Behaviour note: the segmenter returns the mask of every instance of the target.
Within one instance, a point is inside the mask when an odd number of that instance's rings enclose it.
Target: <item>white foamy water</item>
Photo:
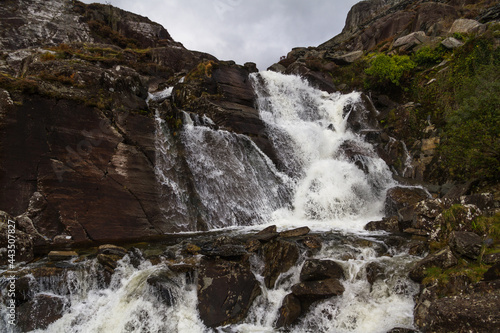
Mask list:
[[[351,131],[348,125],[348,119],[352,112],[365,112],[360,103],[361,99],[360,94],[355,92],[345,95],[338,93],[329,94],[312,87],[302,78],[268,71],[254,75],[253,79],[258,95],[258,103],[261,116],[266,123],[273,144],[285,167],[284,171],[293,176],[296,183],[293,201],[293,209],[278,209],[273,216],[273,223],[283,227],[289,227],[305,224],[321,230],[327,230],[333,228],[348,230],[361,230],[367,221],[381,219],[386,190],[394,184],[390,171],[384,161],[377,157],[371,145],[365,142],[362,136]]]
[[[143,262],[138,268],[134,268],[130,263],[127,256],[120,263],[113,276],[109,289],[85,288],[85,281],[95,279],[95,275],[79,280],[73,291],[68,297],[68,301],[71,305],[62,317],[44,330],[34,330],[38,333],[88,333],[93,332],[100,333],[149,332],[203,332],[207,330],[197,315],[196,306],[197,301],[196,290],[196,285],[186,283],[183,275],[176,275],[171,272],[164,265],[153,266],[147,261]],[[147,282],[147,278],[160,274],[167,274],[171,280],[170,284],[172,296],[175,301],[171,306],[160,300],[152,288]]]

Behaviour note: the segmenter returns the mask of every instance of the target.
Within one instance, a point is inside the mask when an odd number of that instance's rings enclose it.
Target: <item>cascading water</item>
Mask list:
[[[287,176],[278,172],[273,164],[248,137],[221,130],[215,130],[205,126],[197,126],[192,122],[187,122],[182,133],[182,139],[186,153],[186,159],[192,176],[195,189],[207,211],[207,222],[209,229],[213,229],[233,226],[262,224],[268,219],[273,211],[286,205],[289,197],[289,180]]]
[[[394,185],[390,171],[384,161],[376,156],[371,145],[365,142],[362,137],[349,129],[348,120],[352,112],[364,112],[360,105],[360,94],[355,92],[345,95],[338,93],[330,94],[313,88],[304,80],[297,76],[287,76],[273,72],[262,72],[253,77],[256,88],[261,116],[266,123],[272,141],[285,166],[285,171],[293,177],[296,184],[292,210],[285,209],[277,211],[274,215],[275,222],[279,225],[287,226],[290,222],[294,223],[312,225],[317,228],[327,229],[333,228],[360,230],[370,220],[380,219],[386,191],[390,186]]]
[[[207,117],[200,119],[186,113],[179,139],[183,147],[180,152],[160,115],[156,116],[157,177],[164,198],[169,204],[164,207],[164,216],[176,223],[181,230],[192,231],[196,213],[190,207],[189,191],[195,191],[208,229],[228,228],[227,235],[241,235],[257,225],[275,224],[281,229],[306,225],[317,232],[322,232],[323,249],[313,255],[303,251],[296,266],[279,276],[274,288],[267,288],[263,276],[263,263],[255,254],[250,259],[253,271],[262,291],[252,304],[248,314],[241,323],[212,329],[206,327],[198,314],[196,285],[183,274],[169,270],[166,258],[156,265],[143,258],[133,265],[129,254],[119,261],[109,284],[104,286],[98,278],[96,258],[71,264],[73,271],[51,284],[39,284],[32,292],[37,295],[47,294],[63,299],[64,311],[62,317],[40,332],[63,333],[112,332],[276,332],[275,325],[283,299],[298,281],[301,268],[307,258],[331,259],[343,267],[345,278],[341,282],[346,291],[342,295],[316,303],[288,332],[385,332],[395,327],[412,328],[414,297],[418,286],[406,278],[409,265],[416,259],[400,248],[397,252],[383,242],[383,236],[362,231],[364,223],[381,218],[386,191],[393,183],[389,169],[363,137],[350,129],[349,116],[363,111],[360,94],[328,94],[311,87],[302,78],[264,71],[252,77],[257,94],[260,113],[267,126],[269,136],[280,160],[280,170],[245,136],[213,129]],[[168,278],[162,282],[167,291],[168,300],[148,282],[148,278],[161,275]],[[374,264],[382,277],[370,283],[367,278],[367,268]],[[180,253],[178,244],[172,247],[159,245],[161,253],[171,252]],[[16,332],[4,321],[0,321],[0,330]],[[187,170],[192,182],[191,188],[180,173]],[[0,313],[7,312],[3,298]],[[213,237],[200,233],[189,237]],[[169,92],[150,99],[168,97]]]

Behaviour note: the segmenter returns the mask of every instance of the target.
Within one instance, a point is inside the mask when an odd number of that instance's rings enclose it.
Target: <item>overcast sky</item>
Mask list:
[[[360,0],[82,0],[86,3],[98,2],[109,4],[146,17],[163,25],[168,31],[174,40],[182,43],[186,48],[211,54],[222,60],[235,60],[239,65],[249,61],[255,62],[260,70],[264,70],[285,55],[294,47],[316,46],[328,40],[341,32],[349,9]]]

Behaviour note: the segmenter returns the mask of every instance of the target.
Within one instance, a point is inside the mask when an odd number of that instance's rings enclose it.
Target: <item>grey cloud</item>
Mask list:
[[[146,1],[130,0],[99,0],[97,2],[108,3],[120,8],[145,16],[163,25],[175,40],[181,42],[189,49],[206,52],[224,60],[234,60],[240,64],[249,61],[256,62],[260,70],[265,69],[294,47],[303,46],[316,46],[338,34],[343,28],[348,11],[358,0],[333,1],[329,0],[223,0],[202,1],[198,0],[150,0]],[[91,0],[82,0],[86,3],[96,2]]]

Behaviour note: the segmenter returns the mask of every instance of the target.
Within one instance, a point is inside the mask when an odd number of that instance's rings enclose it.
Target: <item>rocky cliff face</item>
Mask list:
[[[221,64],[211,55],[188,50],[172,39],[164,28],[146,18],[106,5],[86,5],[77,1],[6,1],[0,10],[0,41],[2,52],[0,63],[0,129],[0,209],[14,216],[22,216],[41,235],[34,240],[35,246],[110,240],[142,239],[181,230],[162,215],[161,207],[165,207],[165,194],[155,176],[156,159],[154,110],[160,110],[168,125],[175,130],[182,116],[170,100],[153,102],[154,107],[145,103],[149,93],[171,86],[188,73],[194,71],[175,91],[179,106],[194,113],[207,107],[217,126],[250,135],[260,147],[269,150],[262,124],[253,105],[253,95],[247,75],[256,70],[254,65],[238,66],[233,63]],[[213,74],[205,85],[196,84],[198,64],[214,64]],[[204,229],[204,220],[193,211],[194,220],[188,229]],[[205,87],[211,87],[213,96],[200,95]],[[191,181],[188,176],[183,182],[189,191]],[[191,198],[192,206],[196,208],[196,198]]]

